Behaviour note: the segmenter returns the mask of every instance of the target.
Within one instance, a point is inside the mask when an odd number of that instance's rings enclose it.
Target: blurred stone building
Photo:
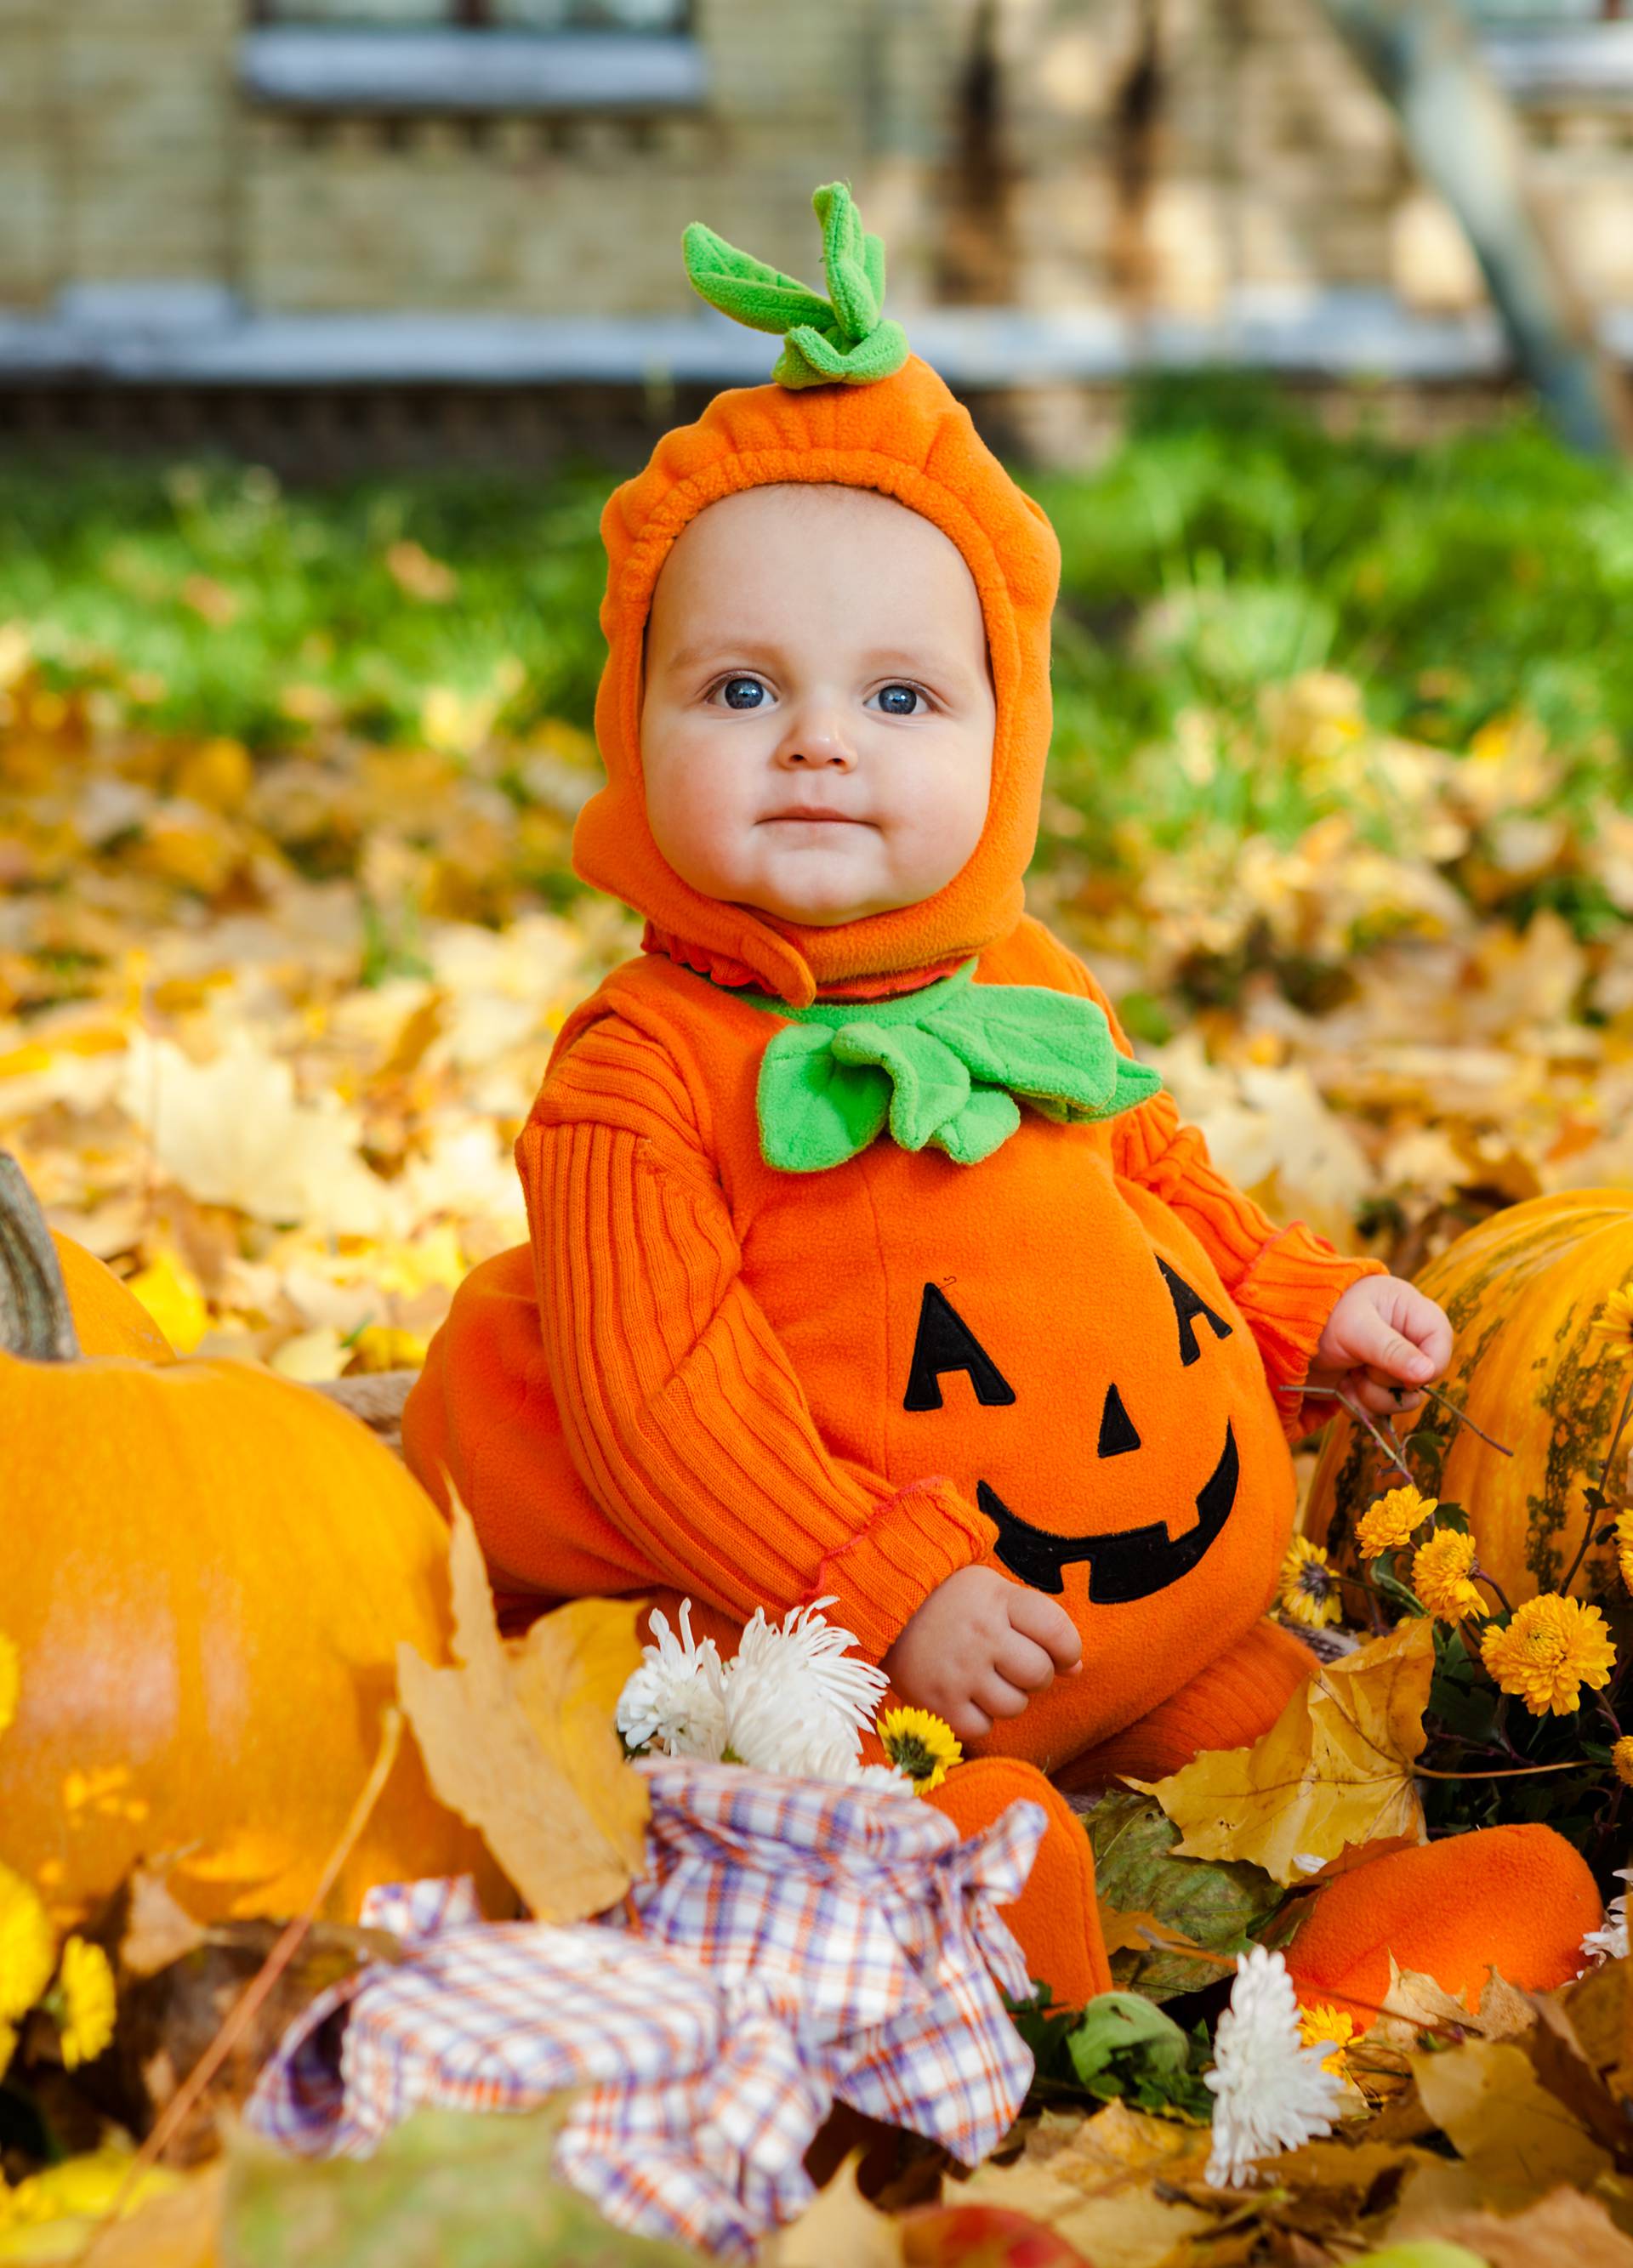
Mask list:
[[[0,8],[0,422],[13,433],[183,431],[213,419],[255,438],[261,428],[411,440],[417,417],[436,447],[533,423],[540,434],[597,429],[620,401],[638,417],[705,386],[765,374],[766,344],[689,303],[676,240],[691,217],[800,274],[819,272],[810,188],[844,175],[891,250],[891,306],[958,385],[1006,396],[1041,446],[1089,446],[1098,414],[1136,367],[1234,360],[1455,411],[1502,382],[1504,348],[1457,225],[1412,176],[1393,118],[1351,64],[1314,0],[8,0]],[[1591,12],[1619,0],[1482,0],[1489,54],[1525,116],[1537,185],[1568,265],[1612,346],[1633,360],[1633,21]]]

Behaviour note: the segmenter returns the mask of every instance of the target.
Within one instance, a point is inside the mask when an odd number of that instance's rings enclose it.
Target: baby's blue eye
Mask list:
[[[878,697],[883,713],[899,717],[909,717],[917,713],[917,705],[923,697],[917,688],[906,683],[891,683],[881,688]]]
[[[756,709],[761,705],[765,695],[765,688],[758,681],[748,676],[735,676],[724,681],[721,689],[727,705],[739,711]]]

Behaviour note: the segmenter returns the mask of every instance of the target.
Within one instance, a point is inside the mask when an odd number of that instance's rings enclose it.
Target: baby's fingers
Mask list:
[[[983,1737],[992,1730],[992,1718],[971,1697],[948,1705],[944,1712],[945,1720],[957,1738],[964,1744]]]
[[[994,1652],[993,1666],[997,1674],[1014,1686],[1031,1694],[1041,1691],[1052,1684],[1056,1672],[1049,1653],[1040,1646],[1013,1629]]]
[[[1014,1586],[1008,1604],[1011,1629],[1043,1649],[1058,1672],[1071,1673],[1081,1666],[1082,1641],[1075,1627],[1064,1609],[1038,1590]]]
[[[972,1697],[974,1705],[995,1719],[1008,1719],[1021,1716],[1028,1705],[1030,1695],[1010,1682],[994,1667],[976,1681]]]
[[[1351,1373],[1343,1382],[1344,1391],[1371,1416],[1387,1418],[1413,1412],[1423,1404],[1425,1398],[1422,1394],[1399,1384],[1381,1382],[1360,1373]]]

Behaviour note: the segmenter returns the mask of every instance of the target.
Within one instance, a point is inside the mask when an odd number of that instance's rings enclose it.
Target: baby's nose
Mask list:
[[[779,753],[781,762],[791,769],[853,769],[856,760],[853,746],[836,718],[819,715],[793,719]]]

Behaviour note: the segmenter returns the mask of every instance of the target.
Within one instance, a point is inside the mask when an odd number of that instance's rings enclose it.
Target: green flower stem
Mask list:
[[[1503,1610],[1511,1615],[1513,1611],[1512,1604],[1496,1579],[1483,1569],[1476,1559],[1472,1571],[1474,1580],[1483,1583],[1493,1591]]]
[[[1595,1769],[1588,1758],[1576,1758],[1555,1763],[1469,1771],[1443,1771],[1428,1769],[1413,1763],[1406,1767],[1412,1778],[1440,1782],[1459,1782],[1469,1779],[1498,1779],[1571,1771],[1592,1771]]]
[[[1602,1499],[1607,1497],[1610,1474],[1633,1408],[1633,1380],[1630,1380],[1622,1401],[1621,1410],[1603,1465],[1596,1492]],[[1586,1555],[1596,1526],[1604,1509],[1603,1503],[1596,1506],[1590,1501],[1582,1537],[1574,1559],[1561,1587],[1562,1594],[1568,1594]]]

